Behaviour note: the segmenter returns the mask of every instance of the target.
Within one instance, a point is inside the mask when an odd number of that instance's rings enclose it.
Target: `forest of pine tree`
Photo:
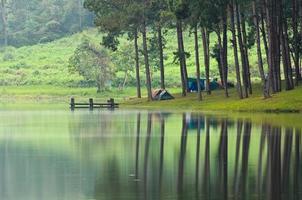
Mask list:
[[[148,95],[148,99],[152,100],[151,91],[150,62],[147,37],[150,32],[157,32],[158,59],[160,59],[161,87],[165,87],[163,44],[165,30],[176,29],[175,40],[178,44],[178,51],[174,54],[179,64],[180,79],[182,84],[182,95],[186,96],[188,89],[187,57],[194,54],[196,58],[196,79],[200,80],[200,64],[198,48],[202,44],[204,54],[203,61],[206,73],[206,79],[209,83],[210,76],[209,71],[210,67],[209,62],[210,56],[215,57],[218,63],[220,77],[225,93],[225,97],[229,97],[228,90],[229,61],[230,55],[228,45],[233,47],[232,55],[235,62],[236,80],[236,86],[239,98],[248,98],[253,92],[249,53],[251,46],[257,45],[257,51],[259,75],[262,81],[264,98],[269,98],[271,94],[280,92],[284,88],[289,91],[295,88],[301,79],[301,68],[300,64],[301,56],[302,21],[302,1],[298,0],[219,0],[215,1],[207,0],[115,0],[109,1],[103,0],[84,0],[84,7],[95,14],[96,18],[95,23],[107,36],[103,38],[103,44],[113,50],[118,48],[120,35],[129,34],[134,41],[133,46],[137,54],[138,49],[136,45],[138,37],[142,37],[143,45],[144,65]],[[187,52],[183,36],[185,30],[191,31],[195,37],[195,52]],[[215,47],[210,50],[210,34],[218,35]],[[136,70],[138,76],[140,67],[137,59]],[[140,86],[139,81],[137,85],[138,97],[140,97]],[[200,87],[199,86],[198,99],[202,99]],[[198,41],[201,34],[202,41]],[[207,87],[207,93],[211,93]]]
[[[0,7],[0,12],[1,16],[0,21],[0,28],[1,32],[0,37],[0,44],[13,46],[17,47],[27,45],[52,41],[68,34],[75,33],[93,25],[93,15],[83,8],[83,0],[25,0],[1,0]]]

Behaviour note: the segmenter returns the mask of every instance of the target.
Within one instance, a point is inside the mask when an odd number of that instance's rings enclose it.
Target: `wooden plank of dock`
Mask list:
[[[115,103],[114,99],[112,98],[107,101],[107,103],[94,103],[94,101],[91,97],[89,100],[89,103],[76,103],[74,98],[71,98],[70,103],[70,108],[72,111],[76,109],[86,109],[93,110],[95,108],[106,108],[111,109],[118,108],[119,106],[119,104]]]

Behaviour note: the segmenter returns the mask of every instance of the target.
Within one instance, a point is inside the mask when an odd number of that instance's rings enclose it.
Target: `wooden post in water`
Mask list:
[[[92,111],[94,109],[94,105],[93,100],[91,97],[89,100],[89,109]]]
[[[108,105],[110,109],[111,108],[114,108],[115,104],[114,106],[114,100],[115,99],[111,98],[106,102],[110,105]]]
[[[75,109],[75,100],[72,96],[70,103],[70,107],[71,111],[74,111]]]
[[[111,98],[111,108],[114,108],[115,107],[115,103],[113,98]]]

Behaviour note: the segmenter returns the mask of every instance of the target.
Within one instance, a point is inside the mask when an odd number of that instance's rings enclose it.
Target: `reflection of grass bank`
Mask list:
[[[151,109],[174,109],[183,110],[183,109],[195,111],[235,111],[258,112],[302,112],[302,88],[301,86],[292,91],[285,91],[281,93],[275,95],[271,98],[266,100],[263,99],[260,85],[255,85],[254,90],[254,94],[250,98],[242,100],[239,99],[235,89],[230,89],[230,98],[225,98],[223,91],[214,91],[212,95],[203,95],[204,98],[202,102],[198,102],[197,100],[196,94],[189,94],[188,97],[182,97],[178,94],[175,95],[176,99],[171,101],[153,102],[147,102],[146,99],[138,100],[138,99],[127,101],[124,104],[125,107],[135,107]]]

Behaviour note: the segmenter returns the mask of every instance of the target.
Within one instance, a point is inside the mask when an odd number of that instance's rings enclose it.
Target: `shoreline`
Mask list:
[[[255,84],[253,94],[249,98],[240,100],[238,97],[235,87],[229,90],[230,98],[225,98],[223,90],[212,91],[212,95],[203,94],[203,99],[200,103],[197,99],[197,93],[191,93],[186,96],[188,97],[182,97],[177,88],[167,89],[176,98],[173,100],[148,102],[146,98],[138,99],[134,97],[136,92],[135,88],[128,88],[118,93],[116,90],[108,91],[101,93],[96,93],[94,88],[68,88],[44,86],[38,89],[34,89],[33,86],[25,87],[2,87],[2,91],[7,91],[0,94],[0,108],[6,107],[10,108],[26,106],[27,105],[32,108],[39,107],[45,108],[50,107],[56,107],[57,104],[59,108],[68,109],[68,105],[71,97],[75,98],[77,102],[88,102],[88,98],[93,98],[97,102],[105,102],[110,98],[114,98],[120,105],[120,109],[137,109],[154,110],[191,112],[208,112],[253,113],[302,113],[302,85],[290,91],[283,91],[277,94],[273,94],[271,99],[263,99],[262,94],[261,85]]]
[[[295,89],[296,90],[286,91],[277,94],[273,94],[271,98],[265,99],[261,96],[261,91],[259,90],[255,91],[253,95],[248,98],[244,99],[239,99],[235,90],[235,89],[230,90],[230,97],[225,99],[223,91],[213,91],[212,95],[203,94],[203,100],[198,102],[197,98],[197,94],[195,93],[188,94],[187,97],[183,97],[179,94],[174,94],[175,99],[171,100],[161,101],[156,101],[148,102],[146,98],[140,99],[132,99],[121,103],[121,107],[128,108],[158,109],[181,110],[189,110],[201,112],[230,112],[253,113],[302,113],[302,87],[300,86]]]

